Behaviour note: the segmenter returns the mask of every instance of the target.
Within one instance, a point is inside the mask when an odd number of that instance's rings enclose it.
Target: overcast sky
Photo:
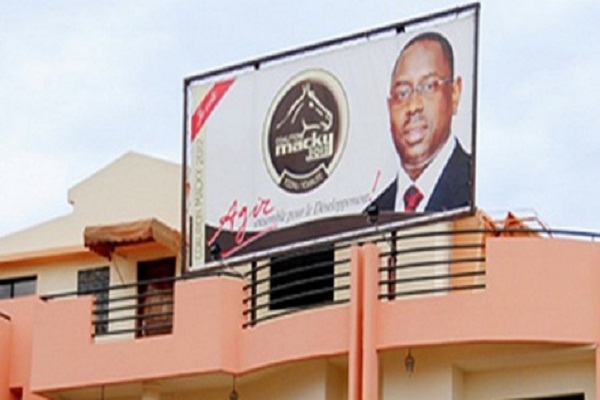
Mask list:
[[[306,0],[132,1],[0,0],[0,236],[70,212],[66,190],[130,150],[180,163],[181,157],[183,77],[319,41],[362,31],[465,4],[461,2],[441,0]],[[496,216],[507,209],[536,215],[550,227],[600,231],[600,12],[600,0],[483,0],[481,10],[478,102],[476,204]]]

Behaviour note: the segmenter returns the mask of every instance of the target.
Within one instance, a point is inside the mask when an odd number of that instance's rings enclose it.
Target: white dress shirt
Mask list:
[[[416,180],[413,182],[401,165],[400,160],[398,160],[399,167],[398,169],[397,190],[394,211],[404,211],[404,194],[408,188],[412,185],[416,186],[423,195],[423,198],[415,210],[415,212],[423,212],[430,199],[434,189],[441,175],[444,168],[448,162],[456,146],[456,139],[451,135],[430,163]]]

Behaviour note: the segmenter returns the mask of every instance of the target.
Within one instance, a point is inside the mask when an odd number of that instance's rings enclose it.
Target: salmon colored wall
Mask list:
[[[324,307],[307,312],[280,317],[271,321],[263,323],[257,328],[245,330],[240,336],[239,371],[245,372],[285,362],[310,359],[316,357],[333,356],[348,353],[348,338],[350,330],[348,320],[348,305],[339,305],[338,306]]]
[[[228,278],[208,278],[178,283],[175,294],[174,327],[173,334],[142,339],[95,343],[91,337],[91,297],[50,301],[40,307],[36,317],[36,330],[34,338],[34,357],[32,387],[36,390],[48,390],[89,385],[98,382],[125,382],[219,370],[236,370],[236,354],[235,337],[243,322],[241,308],[243,293],[241,280]],[[66,365],[70,368],[56,368],[55,365]]]
[[[362,361],[362,341],[363,343],[362,329],[358,329],[363,319],[363,309],[361,305],[363,301],[363,290],[362,286],[364,269],[362,253],[357,247],[352,247],[351,252],[351,291],[350,295],[351,300],[349,312],[350,323],[349,340],[349,351],[348,358],[349,362],[348,371],[348,400],[359,400],[362,393],[362,370],[363,366]]]
[[[174,327],[173,334],[142,339],[95,343],[91,337],[91,298],[53,300],[39,306],[36,316],[36,330],[34,339],[33,390],[48,391],[71,387],[79,387],[106,382],[114,383],[212,372],[243,373],[292,360],[302,360],[325,355],[336,355],[347,353],[349,328],[347,306],[335,306],[283,317],[261,324],[259,329],[243,329],[243,280],[220,277],[178,282],[175,294]],[[55,365],[64,365],[70,368],[56,368]]]
[[[570,240],[527,238],[499,238],[489,240],[487,244],[487,263],[486,290],[466,293],[459,292],[425,298],[399,300],[379,303],[378,349],[419,345],[459,343],[463,342],[528,341],[572,343],[594,343],[600,339],[600,329],[598,317],[600,313],[600,269],[597,264],[600,259],[600,247],[595,243]],[[378,265],[379,259],[374,255],[365,259],[366,267]]]
[[[373,244],[352,249],[352,285],[361,287],[353,290],[350,304],[318,308],[277,318],[243,330],[243,280],[225,277],[215,277],[179,282],[176,287],[173,334],[142,339],[95,343],[91,337],[91,298],[65,299],[36,304],[32,389],[41,392],[69,388],[217,372],[244,374],[283,363],[337,355],[348,355],[350,359],[348,395],[351,400],[358,391],[368,398],[378,398],[377,353],[387,349],[440,344],[479,342],[525,342],[596,343],[600,337],[600,327],[597,322],[600,309],[600,247],[591,243],[553,239],[525,238],[496,238],[487,242],[487,289],[475,292],[459,292],[425,298],[378,301],[378,250]],[[58,364],[69,368],[56,368]]]
[[[10,359],[11,327],[10,317],[3,312],[0,304],[0,400],[7,400],[10,394],[9,389],[9,363]]]
[[[36,296],[23,297],[25,298],[4,300],[0,301],[0,309],[11,318],[10,327],[10,342],[9,347],[10,351],[9,372],[9,388],[15,391],[22,391],[23,399],[34,399],[39,397],[32,394],[30,390],[30,382],[32,359],[32,336],[36,306],[42,303]]]
[[[379,363],[377,353],[377,330],[379,319],[378,311],[379,275],[379,261],[376,265],[370,264],[364,260],[363,269],[363,314],[362,329],[363,341],[362,346],[363,350],[362,371],[362,394],[361,399],[379,399],[379,387],[378,383],[379,369],[378,371]],[[365,260],[376,258],[379,260],[378,255],[378,248],[372,245],[363,247],[363,256]]]

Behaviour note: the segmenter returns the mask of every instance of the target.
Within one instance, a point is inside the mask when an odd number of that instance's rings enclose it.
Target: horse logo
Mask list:
[[[302,130],[296,133],[302,135],[310,130],[316,130],[327,131],[331,129],[333,116],[331,111],[325,107],[312,89],[309,81],[302,85],[302,94],[292,105],[283,119],[275,127],[276,130],[285,129],[292,132],[298,129]]]
[[[296,76],[283,87],[272,104],[265,124],[264,145],[265,158],[270,174],[278,185],[288,192],[299,193],[310,191],[323,183],[330,174],[343,148],[345,142],[347,122],[347,105],[345,96],[339,82],[330,74],[322,70],[309,70]]]

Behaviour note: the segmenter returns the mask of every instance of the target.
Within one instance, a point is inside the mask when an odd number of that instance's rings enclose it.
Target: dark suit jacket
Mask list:
[[[457,144],[442,173],[433,191],[429,201],[425,208],[425,211],[444,211],[472,205],[471,202],[472,157],[464,151],[464,150],[458,141]],[[370,204],[376,204],[380,211],[394,211],[395,202],[397,191],[397,178],[388,185],[388,187]]]

